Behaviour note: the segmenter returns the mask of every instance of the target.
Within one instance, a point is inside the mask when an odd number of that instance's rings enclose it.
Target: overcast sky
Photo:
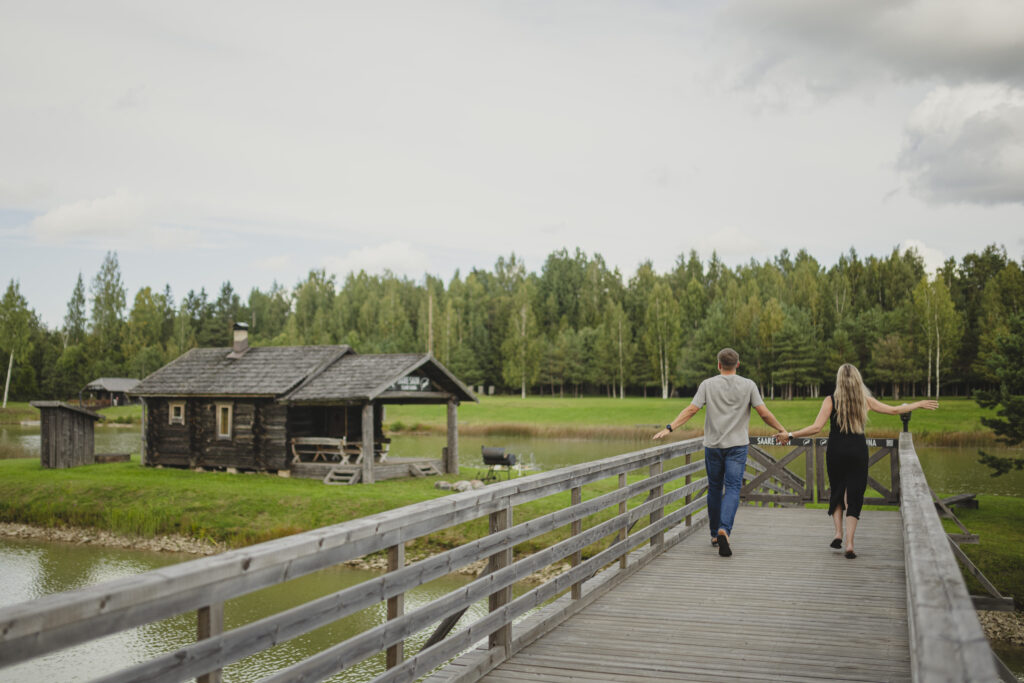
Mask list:
[[[177,299],[193,287],[215,292],[228,279],[244,297],[252,286],[293,285],[311,269],[390,271],[419,280],[427,272],[449,279],[456,269],[491,268],[499,255],[516,252],[535,271],[549,252],[563,247],[601,254],[627,278],[647,258],[665,272],[683,251],[716,252],[730,265],[804,248],[828,266],[852,246],[864,256],[914,244],[930,266],[996,242],[1019,260],[1024,248],[1024,4],[1016,0],[750,0],[746,2],[583,1],[459,2],[23,2],[0,0],[0,279],[14,279],[47,324],[59,326],[79,271],[89,284],[108,250],[117,250],[130,302],[138,287],[170,284]]]

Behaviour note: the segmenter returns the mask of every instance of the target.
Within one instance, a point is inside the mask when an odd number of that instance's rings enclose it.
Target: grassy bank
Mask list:
[[[6,408],[0,408],[0,425],[7,424],[19,424],[23,421],[33,421],[39,419],[39,410],[33,407],[27,402],[12,402],[8,401]]]
[[[460,432],[475,435],[523,435],[553,437],[632,437],[640,433],[651,433],[672,419],[689,403],[689,399],[642,399],[527,397],[482,397],[479,404],[462,404],[459,409]],[[914,411],[910,428],[918,444],[958,446],[994,443],[993,433],[981,424],[980,417],[995,413],[980,408],[973,400],[962,398],[942,399],[939,411]],[[445,431],[445,407],[427,405],[388,405],[386,420],[391,431]],[[796,429],[812,423],[821,405],[821,399],[800,399],[791,401],[768,401],[767,405],[785,427]],[[901,428],[900,418],[871,413],[868,430],[874,435],[895,435]],[[771,431],[752,411],[751,433],[766,434]],[[703,421],[703,410],[690,421],[691,435],[698,435]]]
[[[979,509],[953,508],[954,512],[970,531],[979,536],[979,544],[965,544],[961,546],[965,553],[1002,594],[1014,596],[1017,609],[1024,609],[1024,498],[1002,496],[978,495]],[[965,574],[970,591],[975,594],[988,595],[972,576]],[[959,533],[959,529],[952,521],[944,520],[944,526],[948,532]]]
[[[286,479],[264,474],[233,474],[139,467],[137,458],[129,463],[96,465],[64,470],[43,470],[36,460],[23,459],[0,461],[0,521],[48,527],[64,525],[99,529],[145,537],[178,534],[239,547],[349,520],[449,494],[434,488],[437,477],[388,480],[368,486],[325,486],[318,480]],[[417,542],[410,552],[422,554],[458,545],[487,534],[486,518],[454,527]],[[524,521],[568,506],[569,492],[519,506],[516,510],[517,521]],[[516,551],[530,553],[555,539],[569,536],[566,528],[521,545]],[[585,499],[614,490],[615,480],[588,486]],[[444,476],[449,481],[475,476],[476,468],[464,469],[461,477]]]

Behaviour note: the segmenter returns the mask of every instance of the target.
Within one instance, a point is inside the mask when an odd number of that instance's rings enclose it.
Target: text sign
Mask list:
[[[409,375],[398,380],[390,387],[388,391],[417,392],[427,392],[430,388],[430,380],[426,377],[415,376]]]

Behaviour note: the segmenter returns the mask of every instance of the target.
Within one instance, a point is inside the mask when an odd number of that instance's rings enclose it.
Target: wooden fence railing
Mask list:
[[[933,496],[922,469],[910,433],[903,432],[898,442],[902,497],[901,512],[903,523],[908,615],[913,680],[925,683],[963,681],[998,681],[997,663],[983,632],[948,537],[936,512]]]
[[[748,461],[748,471],[745,475],[745,483],[741,490],[742,502],[781,505],[801,505],[812,502],[828,502],[831,490],[827,483],[825,455],[828,437],[808,438],[794,438],[789,445],[790,451],[777,460],[765,448],[776,447],[773,437],[751,437]],[[865,496],[865,504],[886,505],[899,505],[900,482],[897,440],[892,438],[867,438],[869,449],[869,462],[868,491],[874,490],[879,496]],[[888,468],[889,485],[882,484],[877,478],[879,470]],[[790,466],[803,455],[803,478]]]
[[[197,642],[98,679],[104,681],[219,681],[224,666],[368,607],[387,603],[387,621],[268,676],[267,681],[320,680],[384,651],[387,669],[377,680],[415,680],[485,638],[492,645],[485,671],[537,636],[538,630],[519,634],[512,628],[514,619],[567,591],[565,606],[540,625],[550,627],[636,571],[668,547],[706,523],[704,489],[703,458],[690,459],[703,445],[697,438],[495,484],[339,524],[85,588],[0,609],[0,665],[13,664],[117,632],[195,610],[199,617]],[[387,551],[390,571],[360,584],[225,632],[224,601],[378,551]],[[490,520],[490,533],[473,542],[405,566],[404,542],[485,516]],[[408,591],[480,559],[489,559],[489,572],[461,588],[405,613],[402,596]],[[410,656],[403,650],[406,639],[487,597],[490,613]],[[571,504],[550,514],[516,523],[516,506],[561,492],[570,492]],[[573,568],[513,599],[510,587],[538,571],[569,558]],[[567,526],[570,536],[516,561],[511,553],[515,545]],[[584,488],[609,478],[600,489],[585,497]],[[593,556],[583,560],[581,551],[592,545]],[[616,566],[590,581],[603,567]],[[631,531],[645,517],[647,526]]]

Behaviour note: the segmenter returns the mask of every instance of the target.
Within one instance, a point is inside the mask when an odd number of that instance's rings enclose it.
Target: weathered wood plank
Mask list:
[[[912,661],[915,680],[928,682],[953,681],[990,681],[997,679],[990,649],[981,628],[961,573],[934,507],[933,499],[909,433],[900,434],[899,451],[903,519]]]

